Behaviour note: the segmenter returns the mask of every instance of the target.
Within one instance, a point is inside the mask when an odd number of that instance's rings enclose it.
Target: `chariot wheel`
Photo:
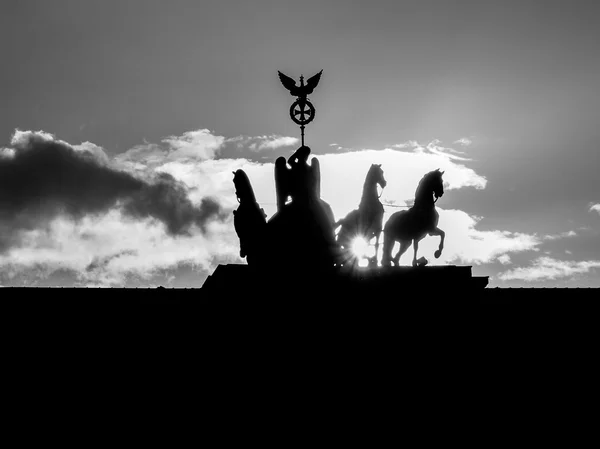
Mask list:
[[[315,108],[309,100],[304,100],[298,99],[291,105],[290,110],[290,117],[296,124],[301,125],[305,125],[309,123],[314,120],[315,114]]]

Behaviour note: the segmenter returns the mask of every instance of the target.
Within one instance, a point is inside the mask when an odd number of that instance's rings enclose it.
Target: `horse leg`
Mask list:
[[[379,243],[381,232],[382,232],[381,229],[376,232],[375,252],[375,262],[377,265],[378,255]]]
[[[392,261],[392,253],[393,247],[395,243],[395,239],[389,234],[384,231],[384,236],[382,254],[382,266],[387,266],[391,265]]]
[[[418,243],[420,239],[415,238],[413,241],[414,249],[414,253],[412,265],[414,267],[418,266],[417,259]]]
[[[376,266],[377,266],[378,256],[379,242],[380,238],[381,230],[377,231],[375,231],[375,240],[376,238],[375,245],[375,254],[373,257],[369,258],[369,265]]]
[[[400,246],[399,250],[394,258],[395,265],[398,266],[400,257],[403,255],[410,246],[411,242],[410,240],[401,240],[400,242]]]
[[[435,258],[439,258],[441,256],[443,248],[444,248],[445,232],[439,228],[437,226],[433,231],[428,234],[432,236],[437,235],[441,237],[438,249],[434,254]]]

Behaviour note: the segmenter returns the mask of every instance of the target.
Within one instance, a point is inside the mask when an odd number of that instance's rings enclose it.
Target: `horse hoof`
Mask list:
[[[439,258],[441,256],[442,252],[441,250],[436,250],[434,254],[435,258]]]
[[[417,260],[417,264],[419,267],[423,267],[427,265],[428,264],[428,260],[426,258],[422,257],[421,258]]]

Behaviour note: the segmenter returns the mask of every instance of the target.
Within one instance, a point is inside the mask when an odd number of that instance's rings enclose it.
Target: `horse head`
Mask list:
[[[437,169],[431,173],[431,187],[433,191],[436,200],[444,194],[443,180],[442,177],[445,171],[441,171]]]
[[[435,201],[444,194],[444,190],[442,176],[444,172],[437,169],[424,175],[418,185],[415,195],[415,204],[430,204],[431,200],[431,194],[435,195]]]
[[[384,177],[382,167],[381,169],[381,164],[372,164],[369,171],[369,176],[371,180],[375,183],[379,184],[379,185],[382,189],[386,187],[387,183]]]

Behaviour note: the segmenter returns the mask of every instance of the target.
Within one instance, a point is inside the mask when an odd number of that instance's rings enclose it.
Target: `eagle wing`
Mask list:
[[[320,80],[323,70],[321,70],[321,71],[307,80],[305,88],[306,88],[306,93],[307,95],[311,94],[318,84]]]
[[[295,90],[297,89],[296,82],[295,80],[278,71],[279,79],[280,77],[281,82],[285,88],[289,90],[292,95],[295,95]]]

